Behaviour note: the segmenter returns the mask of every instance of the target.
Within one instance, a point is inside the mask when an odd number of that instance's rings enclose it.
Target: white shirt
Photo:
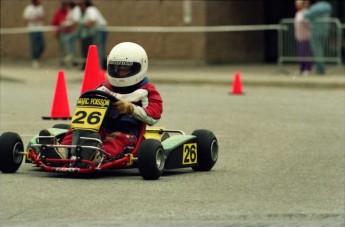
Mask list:
[[[68,12],[65,20],[63,24],[65,26],[70,26],[76,24],[74,23],[78,23],[82,16],[80,7],[78,6],[76,6]]]
[[[86,23],[87,21],[91,21],[95,22],[95,25],[98,26],[105,26],[107,25],[107,21],[106,20],[98,9],[94,6],[90,6],[86,8],[85,14],[83,19]]]
[[[79,6],[75,6],[70,13],[71,13],[70,17],[72,21],[77,22],[81,19],[82,15],[81,10]]]
[[[42,5],[35,6],[31,4],[27,6],[26,6],[25,10],[24,8],[23,17],[24,19],[28,20],[28,24],[27,24],[30,29],[31,26],[31,28],[39,26],[43,26],[44,22],[43,21],[44,13],[44,9]]]

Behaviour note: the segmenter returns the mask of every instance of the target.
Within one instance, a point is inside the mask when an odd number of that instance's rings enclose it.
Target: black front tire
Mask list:
[[[24,148],[22,140],[18,134],[13,132],[6,132],[0,135],[0,170],[4,173],[13,173],[17,171],[21,164],[23,159],[23,154],[18,154],[18,152],[23,152]]]
[[[138,160],[138,166],[140,174],[145,180],[156,180],[160,177],[163,172],[165,164],[165,152],[162,146],[160,141],[153,139],[145,139],[140,146]]]
[[[200,130],[196,130],[191,134],[197,137],[198,151],[198,155],[197,157],[198,161],[198,165],[194,167],[192,167],[193,170],[198,171],[208,171],[212,169],[212,168],[215,164],[218,158],[218,144],[216,136],[211,131],[202,129],[198,129]]]

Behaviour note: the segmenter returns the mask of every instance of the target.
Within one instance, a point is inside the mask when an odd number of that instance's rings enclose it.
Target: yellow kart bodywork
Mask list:
[[[146,126],[146,131],[144,135],[144,138],[147,139],[155,139],[161,141],[162,141],[169,135],[163,130],[167,129],[165,127],[157,126]]]

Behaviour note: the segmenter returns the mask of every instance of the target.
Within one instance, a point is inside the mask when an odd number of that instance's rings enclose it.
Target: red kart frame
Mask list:
[[[146,130],[146,124],[143,123],[139,133],[137,145],[131,153],[126,154],[121,158],[110,161],[105,163],[101,162],[101,163],[97,165],[93,162],[88,160],[83,159],[78,161],[79,162],[87,163],[89,166],[85,168],[73,167],[69,167],[68,164],[78,162],[74,159],[59,159],[45,158],[43,161],[32,147],[40,147],[44,146],[49,147],[59,147],[68,148],[83,147],[76,145],[55,145],[51,144],[45,145],[37,144],[30,147],[28,151],[28,155],[38,167],[41,167],[44,171],[51,172],[66,172],[87,173],[91,173],[102,170],[111,168],[115,169],[119,169],[132,166],[134,161],[137,160],[137,156],[139,151],[140,145],[144,139],[144,135]],[[90,148],[101,151],[103,158],[106,156],[112,157],[108,153],[97,147],[84,146],[85,147],[86,148]],[[66,163],[66,165],[60,166],[58,167],[46,165],[44,162],[55,163]]]

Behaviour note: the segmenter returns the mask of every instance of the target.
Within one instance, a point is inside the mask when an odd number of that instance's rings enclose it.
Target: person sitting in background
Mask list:
[[[100,65],[102,69],[106,69],[106,59],[105,48],[106,40],[108,32],[106,30],[107,22],[99,10],[93,4],[90,0],[83,0],[80,5],[83,13],[83,15],[80,22],[81,30],[82,50],[84,58],[86,59],[89,45],[93,44],[97,45],[99,59]]]
[[[65,27],[69,27],[72,31],[64,35],[63,41],[66,48],[67,54],[64,58],[64,63],[69,64],[77,65],[75,46],[75,42],[79,37],[79,30],[78,25],[81,18],[81,10],[79,6],[73,1],[71,0],[68,4],[67,13],[66,17],[62,24]]]
[[[68,0],[62,0],[59,9],[55,11],[51,23],[51,25],[56,27],[56,29],[53,33],[53,36],[57,39],[58,43],[59,61],[59,65],[61,66],[65,65],[64,61],[65,51],[65,45],[64,40],[67,35],[72,31],[70,27],[66,26],[63,24],[66,18],[68,10],[69,4]]]

